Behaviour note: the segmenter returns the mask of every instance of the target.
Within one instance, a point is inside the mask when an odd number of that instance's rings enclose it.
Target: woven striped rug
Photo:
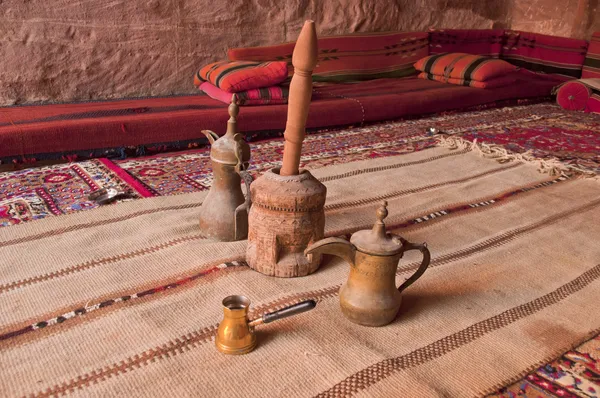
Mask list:
[[[433,261],[423,277],[407,290],[397,320],[383,328],[368,328],[350,323],[340,312],[337,291],[347,277],[349,266],[338,259],[328,259],[316,273],[305,278],[283,279],[266,277],[249,269],[244,262],[245,241],[218,244],[205,239],[196,223],[205,192],[146,199],[0,229],[0,391],[7,396],[49,396],[70,393],[81,396],[355,396],[466,397],[484,395],[510,383],[600,331],[597,305],[600,295],[600,184],[593,179],[558,173],[556,169],[533,161],[508,156],[501,162],[488,158],[495,153],[456,141],[410,154],[333,165],[313,170],[313,174],[327,185],[326,236],[344,235],[372,226],[375,210],[384,199],[389,203],[388,229],[414,242],[428,242]],[[244,294],[251,299],[254,316],[310,297],[319,301],[314,311],[257,328],[259,345],[254,352],[240,357],[222,355],[214,348],[214,334],[221,317],[221,299],[230,294]],[[398,284],[418,267],[419,257],[408,252],[397,271]]]

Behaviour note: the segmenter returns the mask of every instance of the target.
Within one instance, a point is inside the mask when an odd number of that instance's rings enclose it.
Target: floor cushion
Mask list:
[[[516,71],[517,67],[505,61],[484,56],[462,53],[450,53],[446,54],[442,53],[428,56],[421,59],[414,65],[417,70],[427,73],[448,78],[470,80],[474,80],[482,82],[491,79],[497,78]]]
[[[463,86],[468,86],[478,88],[493,88],[506,86],[514,83],[518,80],[514,74],[510,74],[490,79],[483,81],[455,78],[449,78],[445,76],[436,75],[423,72],[418,75],[418,78],[437,81],[445,83]]]
[[[591,94],[589,101],[588,99],[587,110],[589,112],[596,113],[600,113],[600,90],[593,90],[592,95]]]
[[[504,29],[492,29],[482,30],[470,29],[466,30],[460,29],[430,29],[430,54],[449,53],[457,52],[488,56],[494,58],[498,58],[501,54]]]
[[[212,98],[227,104],[232,102],[232,96],[236,95],[237,104],[246,106],[255,105],[280,104],[286,104],[288,100],[289,90],[287,87],[275,86],[268,87],[243,91],[233,94],[220,89],[209,82],[204,82],[198,88]]]
[[[343,36],[321,37],[318,41],[318,63],[313,73],[313,80],[319,82],[343,82],[369,80],[380,78],[399,77],[411,76],[416,74],[413,64],[421,58],[429,55],[429,36],[427,32],[395,32],[391,33],[361,33]],[[288,61],[289,75],[293,74],[291,59],[295,43],[285,43],[277,45],[260,47],[238,48],[229,49],[227,57],[231,60],[240,60],[264,62],[269,61]]]
[[[556,91],[557,99],[556,97],[557,102],[562,108],[570,110],[584,110],[591,95],[591,90],[589,87],[577,80],[573,80],[563,84]]]
[[[520,67],[539,73],[560,75],[567,79],[576,79],[581,77],[582,70],[588,45],[587,41],[583,40],[559,37],[519,31],[505,31],[505,43],[500,58]]]
[[[287,64],[284,62],[268,62],[262,63],[258,62],[238,61],[231,62],[227,61],[219,61],[207,65],[199,70],[195,76],[194,83],[198,86],[205,81],[209,81],[215,86],[227,92],[233,93],[238,92],[277,85],[287,78]]]
[[[592,37],[590,41],[583,68],[582,73],[582,78],[600,78],[600,32],[595,32]]]
[[[155,98],[9,107],[0,109],[0,163],[61,158],[74,155],[80,158],[125,156],[131,150],[138,155],[152,151],[173,150],[191,147],[206,140],[200,131],[207,129],[223,134],[229,117],[226,104],[204,95]],[[323,87],[314,87],[306,128],[323,128],[381,121],[483,105],[492,106],[500,101],[549,97],[552,88],[561,82],[534,75],[509,86],[485,90],[414,78],[398,79],[379,79],[350,84],[333,84]],[[288,105],[244,106],[238,117],[238,127],[243,133],[260,137],[271,131],[283,132],[286,124]]]
[[[557,103],[565,109],[574,110],[581,110],[588,112],[600,113],[600,78],[589,78],[587,79],[581,79],[564,83],[557,87],[554,91],[557,97]]]

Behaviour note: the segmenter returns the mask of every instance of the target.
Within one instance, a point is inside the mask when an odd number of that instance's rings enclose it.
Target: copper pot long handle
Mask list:
[[[305,300],[305,301],[292,305],[271,313],[266,314],[259,318],[249,322],[249,326],[252,327],[257,326],[264,323],[269,323],[281,319],[302,313],[313,309],[316,305],[316,300]]]
[[[416,244],[412,243],[400,238],[402,240],[404,251],[415,250],[419,250],[423,255],[423,260],[417,271],[398,288],[398,291],[401,292],[412,284],[421,277],[428,267],[430,263],[430,253],[427,247],[427,243],[420,244]]]

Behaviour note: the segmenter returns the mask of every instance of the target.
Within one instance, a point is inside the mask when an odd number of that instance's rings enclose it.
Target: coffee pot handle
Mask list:
[[[246,188],[245,202],[240,205],[236,208],[234,213],[235,221],[235,225],[234,236],[235,240],[242,240],[246,238],[248,234],[248,216],[251,204],[250,186],[253,180],[251,174],[243,170],[238,172],[245,184]]]
[[[235,167],[235,171],[238,173],[245,184],[246,189],[245,202],[237,207],[234,214],[235,220],[234,240],[241,240],[246,238],[248,234],[248,216],[252,202],[251,204],[250,186],[253,180],[251,174],[247,171],[248,167],[248,161],[243,160],[243,146],[245,143],[241,134],[237,133],[234,137],[235,141],[235,154],[238,162]]]
[[[398,291],[401,292],[412,284],[421,277],[428,267],[430,263],[430,253],[427,247],[427,243],[420,244],[416,244],[409,242],[402,238],[400,238],[403,244],[404,252],[411,250],[418,250],[423,254],[423,259],[417,271],[398,288]]]

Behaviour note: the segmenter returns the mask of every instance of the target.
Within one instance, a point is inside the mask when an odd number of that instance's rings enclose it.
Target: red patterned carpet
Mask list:
[[[528,152],[537,157],[545,159],[556,159],[585,170],[600,173],[600,115],[567,112],[552,104],[539,104],[528,106],[505,108],[459,114],[454,113],[416,120],[378,124],[366,127],[320,132],[308,137],[303,147],[302,166],[309,169],[335,163],[356,161],[367,157],[390,156],[423,149],[433,145],[435,140],[426,130],[430,127],[471,140],[504,146],[507,150],[521,153]],[[182,153],[157,155],[150,157],[128,159],[114,162],[141,182],[156,195],[168,195],[206,189],[210,186],[209,149],[200,149]],[[273,139],[252,144],[251,170],[256,175],[275,165],[274,159],[281,159],[283,144],[281,139]]]
[[[338,163],[345,163],[368,158],[390,156],[421,150],[435,144],[435,137],[425,134],[425,128],[421,126],[410,126],[403,123],[389,123],[366,127],[318,133],[307,137],[303,146],[302,167],[312,169]],[[212,182],[210,163],[210,150],[207,148],[173,154],[163,154],[150,157],[123,160],[114,162],[144,184],[146,188],[156,195],[169,195],[209,189]],[[251,144],[252,154],[250,170],[254,177],[277,165],[282,157],[283,139],[272,139]]]
[[[123,191],[130,200],[151,195],[140,183],[132,178],[125,172],[107,159],[96,159],[86,161],[67,164],[0,173],[0,226],[7,226],[44,218],[48,216],[65,214],[97,207],[96,203],[87,199],[88,194],[101,188],[111,186]]]
[[[563,162],[579,168],[600,173],[600,115],[575,112],[562,111],[555,115],[523,123],[517,126],[505,127],[498,126],[487,128],[472,129],[461,134],[464,139],[472,140],[476,139],[481,142],[497,144],[501,145],[510,151],[520,153],[529,152],[536,157],[546,159],[557,159]]]
[[[557,397],[569,398],[590,397],[600,397],[600,335],[572,350],[567,352],[557,359],[539,368],[512,385],[504,388],[489,397],[497,398],[534,398]]]
[[[559,160],[589,171],[600,173],[600,115],[568,112],[553,104],[547,103],[514,107],[509,107],[463,113],[450,113],[421,119],[383,123],[362,127],[317,132],[308,136],[303,149],[303,168],[316,168],[331,164],[349,162],[372,157],[391,156],[424,149],[435,144],[435,137],[426,131],[430,127],[471,140],[500,145],[513,152],[530,152],[536,157]],[[87,199],[89,193],[102,187],[116,187],[127,193],[125,200],[154,196],[179,194],[209,189],[211,182],[211,173],[209,161],[209,147],[185,151],[113,161],[104,158],[67,164],[0,173],[0,226],[7,226],[41,218],[94,208],[97,204]],[[251,170],[255,176],[276,165],[284,147],[281,137],[251,144],[252,150]]]
[[[521,153],[528,152],[539,158],[556,159],[585,170],[600,173],[600,115],[567,112],[552,104],[538,104],[525,106],[478,111],[459,114],[451,113],[423,119],[376,124],[371,126],[318,132],[308,136],[303,149],[303,167],[312,169],[332,164],[350,162],[367,158],[391,156],[425,149],[436,144],[436,138],[427,128],[434,127],[443,132],[486,143],[502,145],[508,150]],[[51,216],[65,214],[97,207],[96,203],[86,199],[89,193],[103,187],[115,187],[126,193],[127,201],[151,196],[172,195],[209,189],[211,182],[211,171],[209,165],[209,147],[188,151],[115,161],[100,159],[0,173],[0,226],[8,226]],[[600,335],[568,352],[558,359],[539,368],[515,383],[498,391],[493,397],[597,397],[600,393]],[[281,137],[252,144],[251,170],[255,176],[276,165],[282,154],[283,144]]]

